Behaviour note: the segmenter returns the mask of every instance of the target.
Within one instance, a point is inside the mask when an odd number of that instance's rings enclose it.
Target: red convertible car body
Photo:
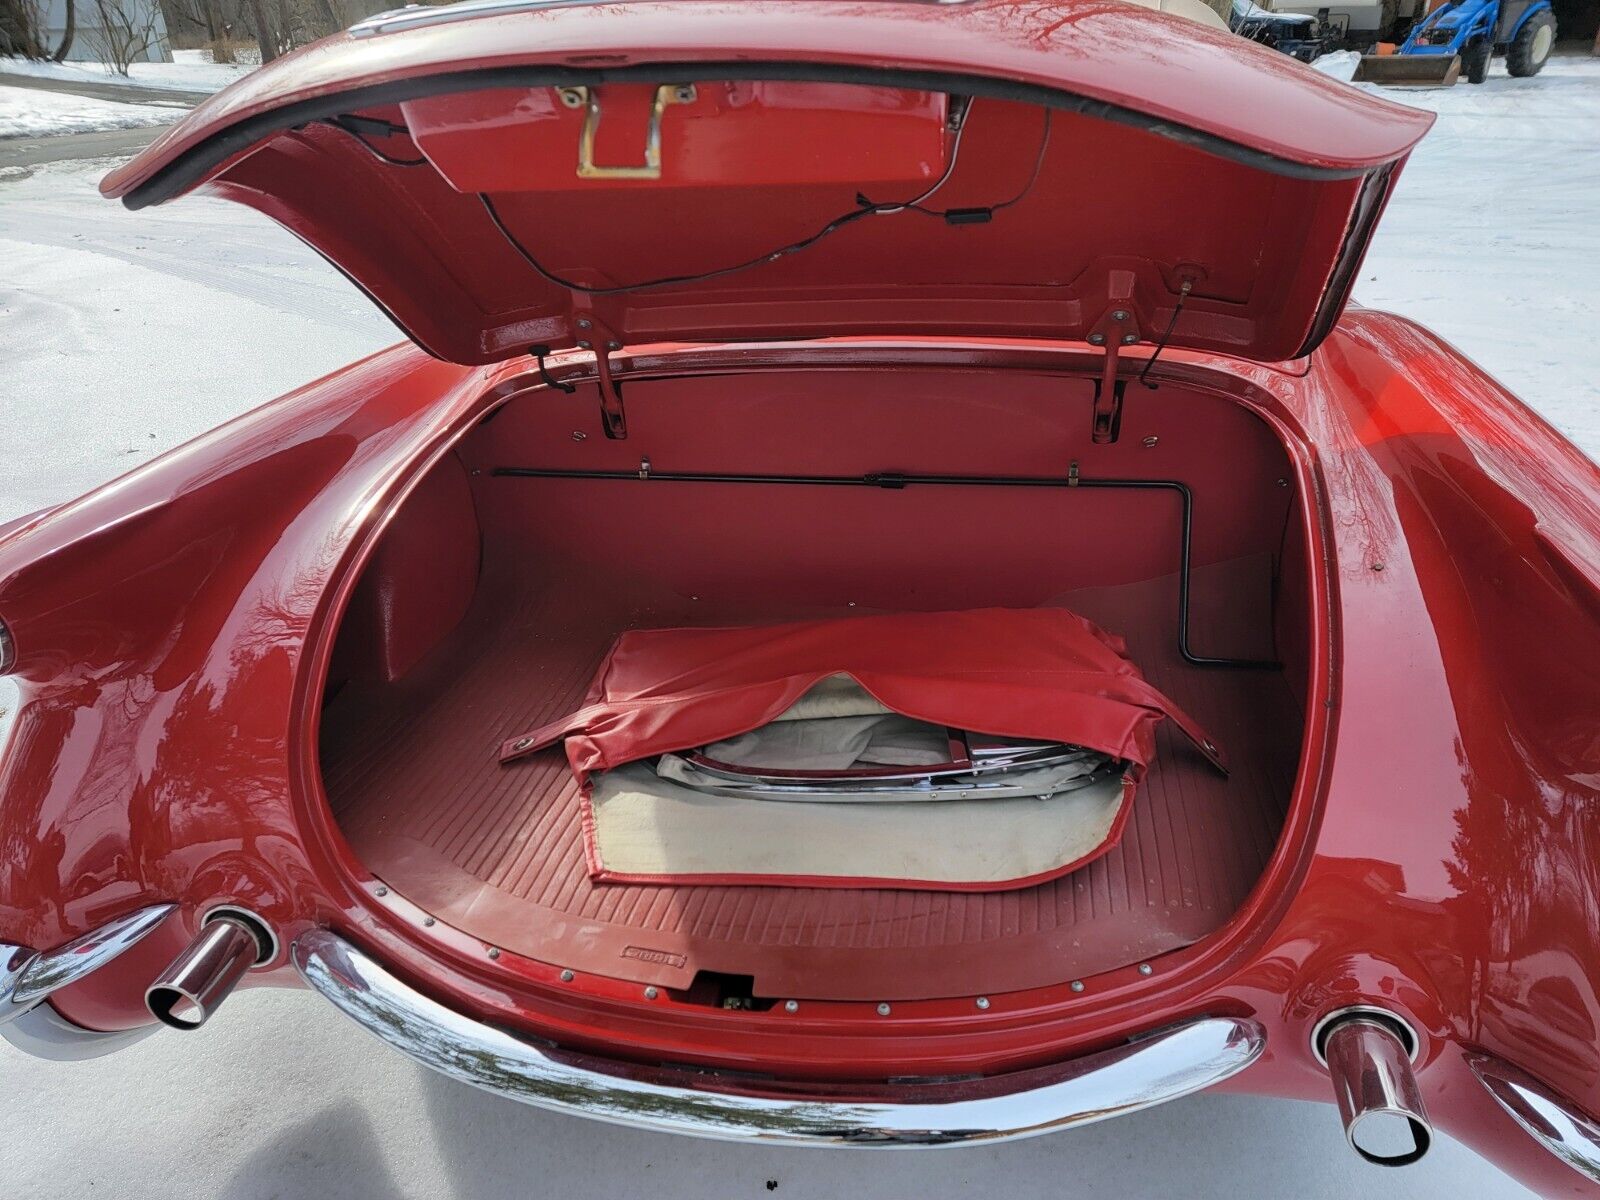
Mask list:
[[[84,497],[0,529],[0,650],[23,695],[0,772],[0,1023],[18,1046],[69,1058],[205,1019],[233,986],[310,986],[400,1051],[458,1078],[528,1102],[702,1136],[874,1145],[970,1143],[1071,1127],[1213,1086],[1338,1102],[1355,1146],[1374,1161],[1413,1161],[1439,1126],[1545,1194],[1600,1195],[1600,473],[1518,400],[1423,328],[1346,304],[1372,230],[1429,120],[1254,46],[1113,0],[485,2],[388,14],[271,64],[202,105],[102,185],[133,210],[194,192],[255,206],[307,241],[385,309],[411,341],[306,386]],[[1164,731],[1117,849],[1060,879],[998,890],[608,883],[585,872],[572,777],[551,750],[501,765],[500,742],[568,712],[620,630],[1063,603],[1120,634],[1143,672],[1228,747],[1227,777]]]

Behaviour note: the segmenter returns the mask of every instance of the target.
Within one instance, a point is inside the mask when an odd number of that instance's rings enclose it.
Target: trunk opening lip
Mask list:
[[[735,1065],[714,1048],[718,1032],[728,1028],[726,1013],[662,996],[646,1003],[632,985],[582,974],[565,981],[558,965],[489,950],[488,942],[429,916],[372,875],[348,845],[333,816],[319,770],[320,705],[336,632],[357,581],[385,528],[422,478],[475,426],[511,399],[545,388],[533,366],[513,372],[502,366],[479,368],[476,399],[459,402],[425,447],[395,469],[383,492],[365,503],[371,516],[334,566],[307,632],[293,687],[290,716],[289,768],[299,826],[313,860],[330,864],[329,894],[338,907],[285,932],[287,941],[313,925],[329,925],[383,956],[386,966],[409,973],[442,968],[440,984],[494,1013],[493,1021],[531,1035],[582,1043],[596,1031],[569,1025],[575,1000],[614,1037],[618,1022],[639,1021],[645,1038],[660,1038],[664,1020],[702,1042],[680,1055],[712,1066]],[[1302,506],[1310,558],[1311,635],[1310,689],[1300,765],[1280,842],[1252,891],[1227,923],[1209,937],[1161,957],[1156,971],[1143,975],[1132,963],[1076,993],[1065,978],[1057,985],[1010,994],[990,1009],[950,1017],[946,1000],[909,1001],[895,1004],[896,1017],[938,1016],[941,1033],[957,1033],[968,1042],[1002,1032],[993,1017],[1051,1022],[1077,1012],[1096,1020],[1096,1036],[1130,1035],[1149,1024],[1151,1005],[1200,1004],[1266,941],[1294,899],[1295,885],[1310,864],[1322,811],[1335,725],[1336,624],[1331,618],[1334,589],[1322,474],[1305,435],[1285,412],[1272,410],[1271,379],[1294,382],[1271,368],[1188,351],[1159,365],[1151,378],[1184,384],[1250,407],[1284,443]],[[631,348],[616,356],[625,374],[630,356],[649,360],[651,368],[631,378],[807,368],[818,365],[839,369],[1036,369],[1071,377],[1095,375],[1101,356],[1087,344],[976,340],[967,344],[927,339],[872,339],[848,342],[688,344]],[[868,1002],[812,1002],[800,1017],[740,1012],[740,1022],[766,1033],[840,1035],[842,1021],[860,1018],[848,1034],[890,1043],[913,1029],[885,1022]],[[1029,1054],[1035,1063],[1062,1052],[1044,1044]],[[1067,1040],[1086,1044],[1083,1031],[1067,1031]]]
[[[622,1063],[538,1044],[464,1017],[403,983],[359,950],[327,930],[313,929],[299,936],[291,953],[304,982],[370,1033],[422,1065],[506,1098],[554,1110],[659,1131],[727,1140],[868,1147],[940,1146],[1013,1140],[1104,1120],[1192,1094],[1246,1070],[1265,1051],[1265,1031],[1250,1018],[1201,1016],[1084,1056],[1005,1075],[921,1083],[784,1085],[771,1080],[733,1079],[689,1068]]]

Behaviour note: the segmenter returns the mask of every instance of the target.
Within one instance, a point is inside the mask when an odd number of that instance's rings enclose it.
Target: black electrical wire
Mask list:
[[[1052,130],[1053,111],[1045,108],[1043,125],[1040,142],[1030,176],[1019,191],[1006,200],[988,205],[957,209],[932,209],[919,205],[907,205],[908,209],[925,215],[948,219],[953,215],[964,213],[983,213],[985,221],[995,213],[1010,208],[1021,202],[1032,190],[1039,178],[1050,142]]]
[[[389,165],[404,167],[411,167],[427,165],[428,161],[424,156],[413,159],[403,159],[392,156],[378,149],[359,131],[341,117],[324,118],[322,123],[339,130],[349,136],[376,158]],[[410,133],[406,126],[383,123],[389,127],[382,132],[382,136],[392,136]]]
[[[1181,284],[1179,294],[1166,328],[1159,339],[1154,351],[1146,361],[1137,380],[1147,388],[1154,390],[1158,385],[1149,383],[1146,377],[1173,334],[1179,316],[1192,289],[1192,281],[1186,278]]]
[[[910,212],[943,218],[957,212],[997,211],[1015,205],[1025,197],[1037,181],[1050,138],[1051,120],[1047,109],[1040,146],[1030,178],[1017,194],[984,210],[936,210],[925,207],[924,203],[944,186],[952,176],[958,160],[967,120],[961,123],[947,168],[936,182],[914,199],[902,202],[876,203],[858,195],[859,207],[835,218],[811,235],[737,263],[703,272],[662,277],[626,284],[603,287],[591,287],[559,275],[543,265],[509,229],[489,196],[478,192],[478,198],[495,227],[528,266],[548,282],[565,289],[589,296],[620,295],[703,282],[742,272],[808,249],[839,230],[865,217]]]

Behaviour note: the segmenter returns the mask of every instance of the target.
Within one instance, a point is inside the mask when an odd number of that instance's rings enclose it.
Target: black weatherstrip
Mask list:
[[[1355,282],[1355,277],[1389,193],[1395,169],[1392,164],[1373,170],[1363,183],[1357,196],[1344,241],[1305,341],[1294,357],[1299,358],[1308,355],[1326,338],[1343,312]]]
[[[743,81],[770,80],[888,86],[1017,101],[1085,115],[1140,129],[1243,165],[1285,177],[1314,180],[1352,179],[1367,174],[1367,168],[1322,167],[1291,161],[1224,138],[1122,106],[1087,98],[1042,85],[960,73],[887,69],[813,63],[694,62],[592,69],[539,66],[489,68],[454,72],[351,89],[322,97],[288,104],[230,125],[184,152],[122,198],[127,208],[136,210],[166,201],[199,183],[219,164],[277,133],[359,110],[437,95],[507,87],[576,87],[628,82],[668,84],[716,80]]]

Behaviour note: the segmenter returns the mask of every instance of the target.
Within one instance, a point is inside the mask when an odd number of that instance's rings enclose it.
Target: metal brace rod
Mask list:
[[[600,397],[602,426],[606,437],[612,440],[623,440],[627,438],[627,422],[620,386],[613,376],[610,361],[610,353],[621,346],[619,342],[594,316],[583,314],[576,317],[576,327],[580,335],[576,343],[579,349],[592,350],[596,361],[596,382]]]
[[[491,469],[492,476],[523,478],[554,478],[664,483],[751,484],[811,486],[857,486],[896,490],[911,486],[957,486],[1156,490],[1174,491],[1181,499],[1181,553],[1180,557],[1177,644],[1183,660],[1195,666],[1240,669],[1282,669],[1282,662],[1195,654],[1190,645],[1189,634],[1191,556],[1194,500],[1188,485],[1176,480],[1083,477],[1074,461],[1068,476],[997,476],[876,472],[860,475],[771,474],[715,472],[680,472],[655,470],[643,459],[639,471],[570,469],[501,466]]]

